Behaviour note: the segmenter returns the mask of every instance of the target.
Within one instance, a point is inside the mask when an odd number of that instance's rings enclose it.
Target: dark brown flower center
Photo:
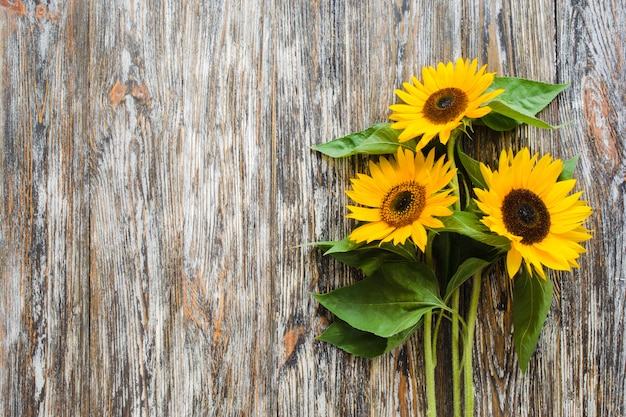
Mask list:
[[[436,92],[429,97],[425,103],[423,111],[425,118],[435,124],[444,124],[454,120],[464,113],[467,108],[468,102],[467,94],[462,90],[454,87],[442,89]]]
[[[380,208],[382,220],[391,226],[396,227],[400,227],[408,225],[417,220],[422,212],[426,202],[425,188],[423,185],[413,182],[407,182],[394,186],[384,198]]]
[[[529,245],[540,242],[548,235],[550,228],[550,215],[545,204],[538,195],[531,191],[526,189],[512,189],[506,196],[503,201],[502,209],[503,219],[506,229],[514,235],[522,237],[521,243]]]

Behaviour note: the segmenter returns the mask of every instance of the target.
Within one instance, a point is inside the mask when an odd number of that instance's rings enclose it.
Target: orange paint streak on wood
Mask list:
[[[294,351],[300,337],[303,333],[303,329],[300,325],[300,327],[294,328],[288,331],[285,335],[283,339],[283,343],[285,351],[285,355],[286,359],[290,358]]]
[[[0,6],[6,7],[8,10],[13,12],[20,16],[26,16],[26,13],[25,8],[21,0],[17,0],[15,3],[11,2],[8,0],[0,0]]]
[[[407,398],[408,392],[408,382],[405,374],[400,369],[399,374],[398,398],[400,405],[400,416],[407,416],[411,415]]]
[[[224,318],[224,302],[220,302],[219,309],[218,318],[214,321],[213,326],[214,326],[213,333],[213,340],[215,344],[219,343],[222,337],[222,325]],[[222,295],[221,299],[223,297],[223,293]]]
[[[203,287],[198,280],[191,280],[186,275],[183,279],[184,292],[183,290],[183,311],[185,317],[193,322],[197,328],[203,329],[203,331],[207,331],[209,321],[210,321],[209,317],[206,312],[205,304],[207,296]]]
[[[123,101],[125,97],[128,92],[128,88],[126,84],[123,84],[118,81],[117,80],[111,89],[109,93],[109,102],[112,107],[116,107]]]
[[[608,100],[607,86],[603,79],[596,73],[592,74],[583,78],[582,83],[582,91],[584,107],[584,114],[588,123],[587,132],[589,138],[593,138],[593,142],[599,155],[603,156],[605,160],[610,160],[616,167],[619,163],[618,136],[612,125],[611,121],[617,119],[617,114],[612,104]]]

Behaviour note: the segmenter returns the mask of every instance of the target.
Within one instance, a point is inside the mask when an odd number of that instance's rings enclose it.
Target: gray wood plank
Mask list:
[[[624,110],[624,88],[626,77],[622,55],[626,41],[626,13],[623,2],[616,1],[591,3],[574,2],[557,10],[559,59],[558,64],[559,78],[572,84],[559,101],[560,120],[573,122],[559,132],[559,146],[569,157],[580,153],[579,176],[579,188],[585,190],[585,196],[596,209],[590,225],[594,232],[594,239],[587,245],[589,252],[575,275],[563,275],[561,285],[560,321],[563,331],[560,342],[560,354],[564,367],[561,377],[563,381],[563,415],[622,415],[626,413],[626,342],[623,330],[626,323],[626,265],[623,260],[625,249],[626,151],[624,145],[624,133],[626,129],[626,114]]]
[[[0,147],[3,203],[0,210],[0,265],[2,281],[0,364],[2,369],[0,409],[4,415],[77,415],[89,413],[89,388],[86,376],[89,371],[89,188],[87,158],[89,148],[84,133],[88,131],[88,112],[76,98],[87,91],[86,63],[87,49],[77,27],[86,27],[86,10],[71,7],[61,16],[46,8],[39,8],[39,14],[29,13],[24,16],[4,6],[0,13],[0,65],[3,72],[0,127],[3,137]]]

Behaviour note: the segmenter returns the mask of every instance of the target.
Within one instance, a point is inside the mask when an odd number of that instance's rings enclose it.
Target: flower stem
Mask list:
[[[424,316],[424,345],[425,367],[426,378],[427,400],[427,417],[436,417],[437,413],[436,395],[435,386],[435,368],[436,364],[435,355],[433,351],[432,326],[432,311],[428,311]]]
[[[426,379],[427,401],[427,417],[437,417],[437,410],[435,384],[435,369],[437,361],[436,353],[436,349],[432,349],[436,346],[437,331],[433,334],[432,324],[433,326],[433,314],[431,310],[424,314],[424,329],[423,333],[424,339],[424,347],[425,367]],[[425,254],[425,260],[427,265],[432,269],[434,266],[432,248],[432,240],[427,246],[427,250]],[[429,240],[434,237],[430,234]]]
[[[472,352],[474,343],[474,337],[477,314],[478,305],[481,286],[481,279],[482,271],[478,271],[473,275],[472,282],[472,290],[466,329],[467,334],[464,345],[464,390],[465,396],[464,400],[465,408],[465,417],[473,417],[474,413],[474,397],[473,374]]]
[[[453,407],[454,417],[461,417],[461,365],[459,359],[459,320],[458,315],[451,316],[451,353],[452,371]],[[458,130],[454,130],[450,136],[447,145],[447,157],[451,164],[451,169],[456,168],[455,153],[456,138],[462,133]],[[451,178],[450,186],[453,188],[453,192],[458,198],[454,205],[454,210],[457,211],[461,210],[460,193],[458,172]],[[457,288],[451,295],[450,305],[451,309],[457,312],[459,311],[459,306],[460,290]]]
[[[461,417],[461,365],[459,361],[459,320],[458,315],[452,315],[451,320],[451,338],[452,336],[451,345],[452,376],[453,396],[453,405],[454,417]],[[458,312],[459,306],[459,290],[457,289],[452,293],[450,307],[454,310]]]
[[[456,169],[455,152],[455,146],[457,137],[462,133],[458,130],[452,131],[447,143],[447,157],[451,164],[450,169]],[[450,182],[450,186],[454,189],[453,194],[457,196],[458,198],[454,205],[454,210],[457,211],[461,210],[461,208],[459,182],[458,171],[452,178]]]

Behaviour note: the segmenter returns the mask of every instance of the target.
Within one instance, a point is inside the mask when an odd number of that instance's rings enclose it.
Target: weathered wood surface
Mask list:
[[[394,89],[425,65],[462,56],[475,57],[499,74],[572,84],[541,117],[567,126],[553,133],[525,127],[499,136],[478,130],[475,150],[488,162],[509,143],[568,158],[580,153],[579,186],[596,210],[590,224],[595,233],[579,271],[554,275],[558,292],[526,377],[517,370],[512,345],[509,283],[495,274],[485,280],[474,354],[477,416],[616,416],[626,414],[626,282],[625,245],[626,9],[619,0],[562,2],[558,0],[457,2],[430,0],[384,1],[149,1],[118,0],[26,2],[2,0],[0,8],[0,195],[0,413],[9,416],[145,415],[246,416],[420,416],[425,410],[420,336],[385,356],[371,361],[356,359],[314,339],[330,319],[310,297],[310,291],[327,291],[358,277],[300,242],[340,238],[349,230],[343,193],[353,172],[364,167],[360,161],[332,161],[310,151],[308,147],[387,119]],[[448,381],[441,379],[441,415],[451,409],[445,398]],[[444,379],[446,363],[437,368]]]

